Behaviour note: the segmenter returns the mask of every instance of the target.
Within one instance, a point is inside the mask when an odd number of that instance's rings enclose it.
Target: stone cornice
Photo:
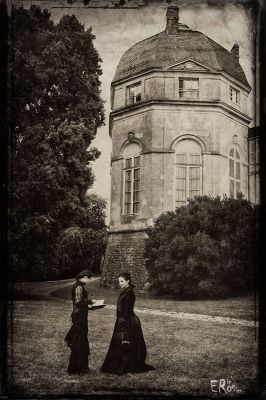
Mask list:
[[[248,124],[252,121],[252,118],[245,114],[235,109],[226,103],[219,100],[215,101],[190,100],[181,100],[156,99],[152,100],[148,100],[137,103],[130,105],[124,107],[111,112],[110,115],[110,119],[113,119],[113,117],[126,114],[136,110],[142,109],[144,107],[149,107],[153,105],[160,105],[179,106],[202,107],[208,107],[221,108],[226,111]]]

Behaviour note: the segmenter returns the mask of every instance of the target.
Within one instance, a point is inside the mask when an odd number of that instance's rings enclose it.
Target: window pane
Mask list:
[[[187,162],[187,155],[185,154],[176,154],[176,162],[180,164],[186,164]]]
[[[186,191],[184,190],[176,190],[176,200],[179,201],[184,201],[185,203],[186,199]]]
[[[131,190],[131,181],[126,181],[125,184],[125,192],[130,192]]]
[[[193,191],[191,190],[189,193],[189,198],[191,198],[191,199],[196,196],[200,195],[200,191],[199,190]]]
[[[135,180],[133,183],[133,188],[134,192],[135,190],[139,190],[140,184],[139,185],[139,180]]]
[[[134,167],[139,167],[140,165],[140,157],[135,157],[134,160]]]
[[[176,201],[175,203],[176,207],[180,207],[184,205],[186,205],[186,201]]]
[[[195,196],[200,194],[200,168],[198,167],[190,167],[189,170],[189,197],[192,198]]]
[[[198,81],[196,80],[191,80],[191,89],[197,90],[198,88]]]
[[[200,168],[198,167],[190,167],[189,170],[189,179],[192,180],[199,179],[200,173]]]
[[[176,182],[176,188],[180,190],[186,190],[186,179],[177,179]]]
[[[229,183],[230,181],[230,186],[229,190],[230,192],[230,196],[234,196],[234,181],[230,179]]]
[[[255,163],[255,141],[250,141],[249,144],[250,152],[249,150],[250,159],[250,163]]]
[[[133,194],[133,202],[138,202],[139,200],[139,192],[137,191],[136,190]]]
[[[186,178],[186,168],[184,167],[176,167],[176,178],[179,179]]]
[[[186,168],[184,167],[177,167],[176,170],[176,201],[186,201]]]
[[[232,148],[229,153],[230,156],[234,157],[234,149]]]
[[[138,93],[136,96],[136,102],[142,101],[141,100],[141,93]]]
[[[193,154],[189,155],[189,161],[190,159],[189,163],[192,164],[200,164],[200,155],[191,155]]]
[[[127,100],[128,104],[132,104],[141,100],[141,85],[139,82],[138,84],[131,86],[127,88]]]
[[[127,169],[132,167],[132,159],[130,158],[128,159],[126,159],[125,169],[126,168]]]
[[[138,213],[139,211],[139,202],[137,202],[133,204],[133,213]]]
[[[125,193],[125,203],[127,204],[131,202],[131,193],[129,192],[127,193]]]
[[[236,182],[236,193],[240,193],[241,192],[240,187],[240,182]]]
[[[199,94],[198,86],[199,88],[199,83],[198,79],[187,79],[181,78],[183,79],[179,79],[179,95],[180,97],[193,98],[198,98],[198,92]]]
[[[240,102],[240,92],[237,90],[231,87],[230,86],[229,96],[230,100],[237,104],[241,103]]]
[[[125,171],[125,180],[127,181],[131,181],[131,176],[132,172],[130,169],[129,171]]]
[[[130,208],[130,204],[125,204],[125,214],[130,214],[131,212]]]
[[[230,177],[234,177],[234,160],[230,159],[229,160],[229,175]]]
[[[240,163],[238,162],[236,162],[236,179],[240,179]]]
[[[134,180],[139,180],[140,173],[140,169],[134,169]]]
[[[236,149],[236,158],[239,159],[240,159],[240,156],[238,151]]]
[[[139,211],[140,195],[140,167],[139,169],[140,163],[140,156],[131,156],[133,157],[126,158],[125,163],[126,168],[125,172],[124,193],[124,213],[129,214],[135,213]]]

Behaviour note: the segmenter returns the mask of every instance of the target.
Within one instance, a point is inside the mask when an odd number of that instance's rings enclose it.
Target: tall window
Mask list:
[[[238,105],[240,104],[240,94],[239,90],[237,90],[231,86],[230,85],[229,92],[229,96],[231,101]]]
[[[140,209],[140,154],[140,148],[136,143],[132,143],[127,146],[124,151],[124,214],[135,214],[139,213]]]
[[[133,104],[138,102],[141,101],[141,83],[139,82],[135,84],[127,87],[126,90],[126,103],[129,104]]]
[[[199,81],[198,79],[194,79],[180,78],[179,81],[179,97],[182,98],[198,99],[199,95]]]
[[[175,150],[175,206],[179,207],[186,204],[188,198],[192,198],[197,195],[202,195],[202,162],[201,149],[200,145],[196,142],[192,140],[188,139],[184,139],[177,143]]]
[[[241,190],[241,170],[240,155],[237,149],[232,147],[229,153],[229,192],[231,196],[236,197],[236,194],[240,192]]]
[[[256,160],[256,144],[255,139],[251,139],[249,142],[249,163],[251,164],[255,164]]]

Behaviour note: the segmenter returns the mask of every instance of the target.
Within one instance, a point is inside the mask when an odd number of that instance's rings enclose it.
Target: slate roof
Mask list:
[[[186,25],[178,24],[181,28],[177,31],[168,35],[166,30],[135,44],[124,53],[117,67],[115,75],[113,79],[113,83],[117,81],[145,71],[154,68],[164,69],[170,66],[189,59],[217,71],[224,71],[250,88],[249,84],[238,59],[227,50],[201,32],[191,30]]]

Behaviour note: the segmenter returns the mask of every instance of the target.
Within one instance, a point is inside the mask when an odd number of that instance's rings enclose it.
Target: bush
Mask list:
[[[257,219],[257,209],[240,194],[236,199],[225,197],[216,197],[200,196],[190,200],[187,206],[177,208],[175,212],[167,212],[162,214],[156,219],[153,227],[149,228],[145,251],[146,265],[149,272],[152,290],[158,294],[172,294],[179,298],[220,298],[229,296],[250,294],[254,288],[254,280],[256,245]]]

